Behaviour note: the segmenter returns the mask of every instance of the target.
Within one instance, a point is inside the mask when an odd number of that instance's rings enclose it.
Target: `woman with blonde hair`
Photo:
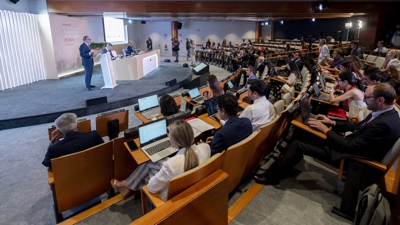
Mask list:
[[[206,162],[210,157],[210,148],[208,144],[202,143],[197,145],[193,144],[194,140],[194,134],[191,125],[184,121],[178,120],[169,125],[170,142],[172,147],[179,149],[176,155],[170,158],[166,158],[155,162],[150,161],[139,166],[126,180],[120,181],[115,179],[111,180],[112,187],[121,193],[124,198],[126,198],[140,190],[141,187],[148,184],[148,188],[151,193],[157,193],[166,202],[168,192],[169,182],[171,179]]]
[[[400,71],[400,59],[399,61],[400,56],[400,52],[396,50],[391,50],[386,54],[385,61],[382,67],[382,72],[386,72],[389,73],[390,71],[390,67],[392,67],[399,71]]]

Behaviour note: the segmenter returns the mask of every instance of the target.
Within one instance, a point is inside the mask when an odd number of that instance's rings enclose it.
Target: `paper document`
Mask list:
[[[194,134],[195,137],[199,136],[202,133],[208,130],[210,130],[214,129],[214,127],[200,119],[196,118],[192,119],[187,121],[192,127]]]

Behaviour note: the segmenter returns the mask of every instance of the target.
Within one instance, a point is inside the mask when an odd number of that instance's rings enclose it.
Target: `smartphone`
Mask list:
[[[127,143],[131,151],[135,151],[139,149],[138,148],[136,144],[133,140],[129,140],[128,142],[127,140]]]

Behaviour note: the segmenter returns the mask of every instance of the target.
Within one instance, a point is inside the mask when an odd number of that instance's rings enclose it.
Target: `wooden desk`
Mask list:
[[[148,119],[145,117],[139,112],[135,112],[135,114],[143,123],[147,123],[153,121],[150,119]],[[156,117],[158,119],[163,118],[163,116],[161,115]]]
[[[315,135],[323,139],[327,139],[326,134],[323,133],[317,130],[310,127],[311,126],[306,125],[302,122],[302,118],[300,114],[297,118],[291,121],[291,124],[299,128]]]
[[[324,100],[322,100],[314,98],[314,96],[310,99],[312,100],[327,104],[337,107],[339,106],[339,103],[337,102],[332,102]],[[321,94],[323,94],[322,91]],[[324,94],[326,94],[325,92]]]
[[[130,149],[127,143],[128,142],[124,142],[124,145],[126,149],[132,156],[137,163],[139,165],[146,162],[150,160],[146,154],[141,150],[140,145],[139,138],[132,139],[138,147],[138,150],[132,151]]]
[[[201,104],[198,104],[200,103],[194,104],[191,102],[191,98],[187,96],[188,97],[184,97],[184,100],[188,103],[193,106],[197,106]]]

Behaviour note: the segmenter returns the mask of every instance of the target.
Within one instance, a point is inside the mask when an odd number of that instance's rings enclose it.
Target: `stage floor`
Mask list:
[[[44,80],[10,89],[0,92],[0,104],[3,108],[0,112],[0,130],[37,124],[51,122],[61,114],[65,112],[75,112],[79,117],[106,111],[130,105],[137,103],[137,98],[154,93],[161,95],[171,92],[192,79],[191,67],[183,67],[182,64],[161,62],[161,66],[154,70],[141,79],[136,81],[120,80],[115,82],[119,85],[112,89],[100,89],[104,84],[100,66],[95,66],[91,83],[97,87],[87,92],[84,82],[84,73],[57,80]],[[105,96],[107,97],[108,103],[97,106],[86,107],[86,100]],[[177,79],[177,85],[170,87],[166,86],[165,82],[173,79]]]

